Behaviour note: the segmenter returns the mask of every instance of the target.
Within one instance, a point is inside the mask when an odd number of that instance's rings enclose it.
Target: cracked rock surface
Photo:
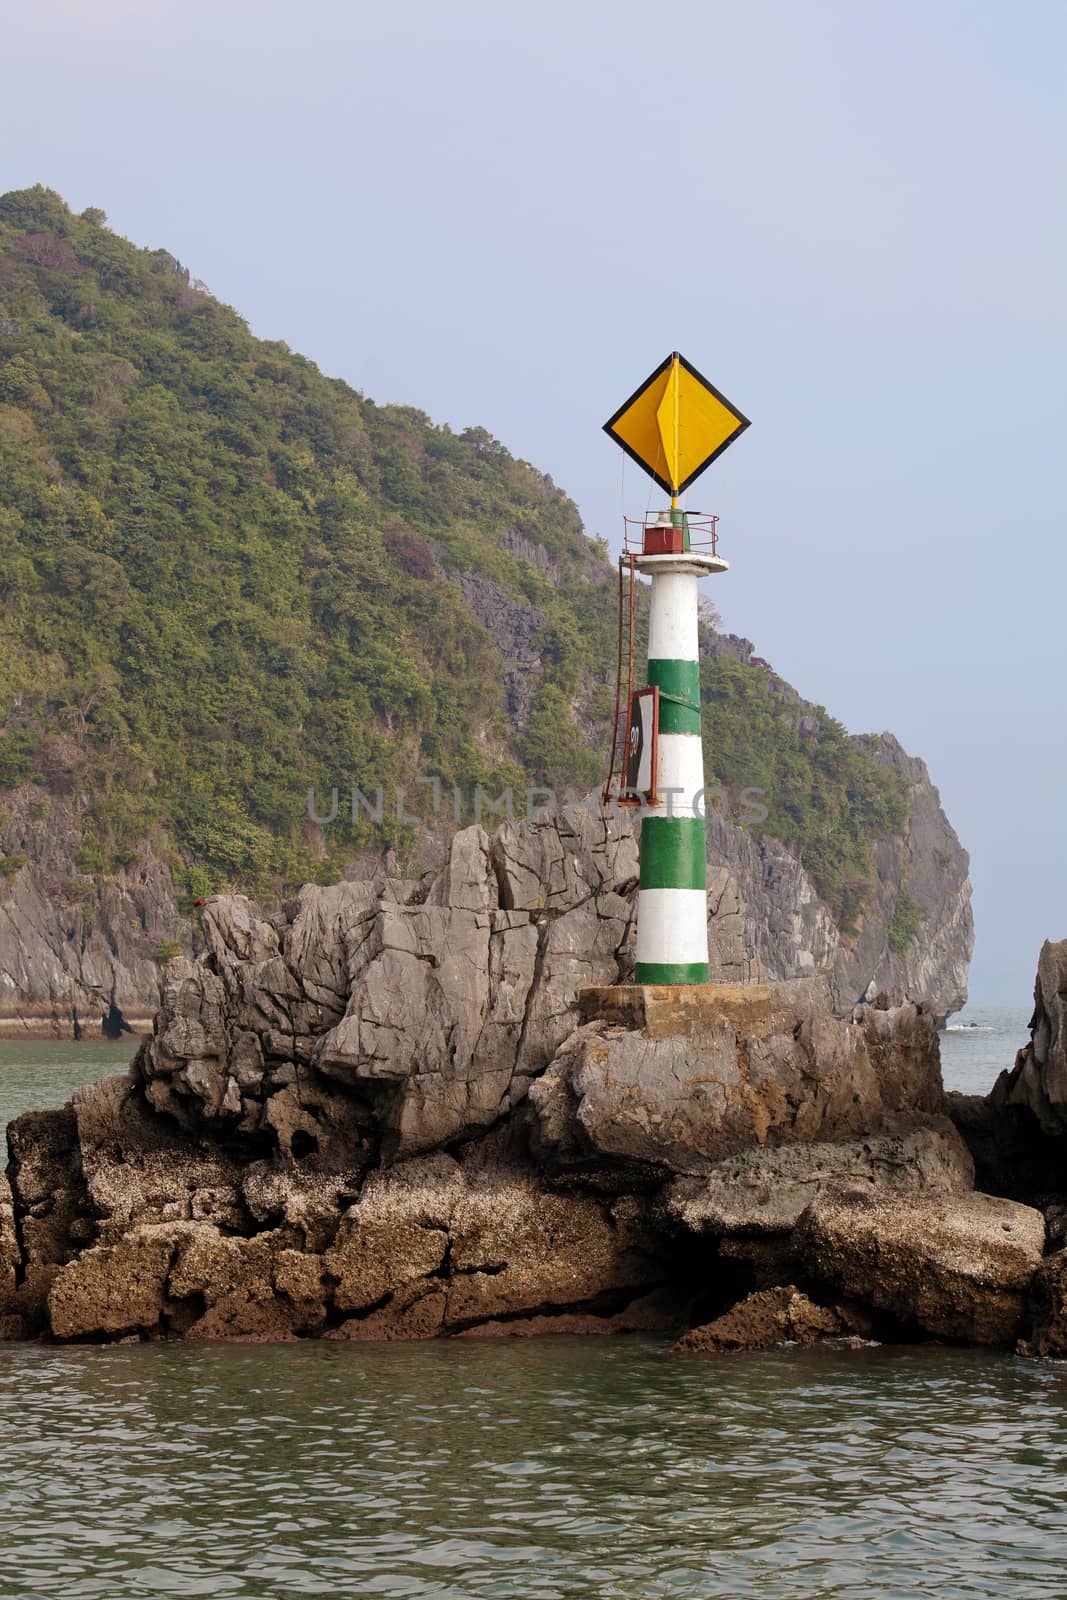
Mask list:
[[[0,1336],[62,1339],[403,1339],[705,1328],[754,1295],[787,1290],[792,1299],[759,1300],[703,1340],[707,1349],[768,1340],[774,1329],[821,1336],[862,1323],[838,1308],[854,1301],[908,1334],[1004,1342],[1024,1326],[1027,1289],[1041,1262],[1040,1215],[974,1194],[970,1157],[944,1111],[935,1020],[927,1006],[888,998],[837,1010],[831,974],[708,990],[688,1007],[685,1033],[672,1033],[670,998],[583,1021],[579,991],[625,983],[631,973],[636,850],[630,824],[574,808],[548,820],[456,833],[446,865],[415,883],[390,879],[307,888],[274,915],[239,896],[216,897],[203,908],[204,960],[169,962],[160,1010],[127,1075],[79,1090],[64,1109],[25,1114],[10,1127],[10,1187],[0,1192]]]

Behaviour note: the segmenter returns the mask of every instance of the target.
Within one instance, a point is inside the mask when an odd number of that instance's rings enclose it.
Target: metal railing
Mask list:
[[[681,527],[689,532],[689,549],[717,556],[717,526],[719,519],[718,515],[699,513],[680,513],[684,520]],[[662,521],[662,514],[649,514],[642,518],[624,517],[624,530],[623,551],[624,555],[641,555],[645,549],[645,536],[647,531],[671,525]]]

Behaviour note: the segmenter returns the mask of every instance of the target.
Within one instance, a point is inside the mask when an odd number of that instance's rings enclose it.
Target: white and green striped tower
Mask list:
[[[682,526],[684,548],[678,553],[647,553],[647,549],[634,559],[637,570],[651,579],[647,683],[658,690],[656,785],[641,826],[635,982],[678,985],[708,981],[708,949],[703,754],[701,728],[698,638],[698,582],[703,576],[728,570],[728,563],[713,552],[691,549],[683,514],[675,509],[660,518],[661,527]]]
[[[708,982],[705,815],[698,648],[698,583],[702,577],[728,570],[728,563],[716,553],[715,519],[689,518],[679,507],[679,496],[748,425],[748,420],[676,351],[672,353],[604,426],[607,432],[671,497],[671,509],[644,523],[641,551],[622,558],[650,581],[648,687],[657,691],[656,734],[641,827],[635,982],[642,984],[692,984]]]

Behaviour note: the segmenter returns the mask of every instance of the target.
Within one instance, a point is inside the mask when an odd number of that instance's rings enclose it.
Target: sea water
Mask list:
[[[1016,1053],[1029,1039],[1028,1024],[1033,1007],[995,1007],[969,1005],[949,1020],[940,1040],[943,1079],[947,1088],[973,1094],[988,1094],[1000,1072],[1013,1066]]]
[[[419,1345],[133,1346],[0,1346],[0,1596],[31,1600],[159,1600],[160,1596],[405,1597],[409,1600],[749,1600],[1006,1600],[1067,1597],[1067,1366],[990,1352],[929,1347],[796,1348],[723,1357],[675,1357],[659,1338],[447,1340]],[[0,1045],[0,1119],[32,1102],[59,1104],[74,1085],[124,1065],[124,1047]],[[994,1013],[975,1007],[960,1016],[978,1027],[942,1036],[947,1084],[984,1092],[1025,1040],[1026,1012]]]
[[[132,1042],[44,1040],[9,1041],[0,1039],[0,1138],[4,1163],[7,1159],[6,1132],[8,1123],[24,1111],[57,1107],[66,1103],[75,1088],[92,1083],[104,1076],[125,1072],[134,1050]]]
[[[785,1600],[883,1600],[919,1596],[948,1600],[1029,1600],[1067,1595],[1067,1367],[983,1352],[931,1348],[795,1349],[722,1357],[674,1357],[662,1340],[622,1338],[445,1341],[411,1345],[0,1347],[0,1595],[68,1600],[156,1600],[160,1596],[402,1596],[409,1600],[589,1600],[648,1597]]]

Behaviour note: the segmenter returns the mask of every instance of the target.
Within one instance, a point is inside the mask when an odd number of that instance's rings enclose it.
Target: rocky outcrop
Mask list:
[[[970,1154],[950,1120],[900,1112],[887,1114],[876,1130],[860,1138],[775,1145],[753,1145],[711,1165],[706,1176],[678,1178],[668,1188],[664,1197],[671,1214],[691,1233],[716,1235],[788,1235],[808,1208],[826,1186],[843,1183],[874,1188],[880,1193],[922,1193],[928,1196],[967,1194],[973,1187],[974,1171]]]
[[[1002,1343],[1018,1325],[1041,1252],[1026,1211],[971,1194],[971,1160],[944,1112],[935,1020],[924,1006],[887,1000],[836,1010],[831,976],[673,991],[630,984],[636,851],[629,823],[576,806],[556,818],[456,834],[445,866],[421,879],[309,886],[277,913],[236,896],[215,898],[203,907],[204,960],[168,962],[160,1011],[128,1074],[79,1091],[65,1109],[20,1117],[10,1130],[11,1217],[0,1208],[0,1330],[59,1338],[336,1339],[459,1337],[719,1326],[701,1338],[708,1349],[854,1331],[871,1315],[878,1329]]]
[[[1023,1354],[1062,1359],[1067,1357],[1067,1249],[1061,1248],[1046,1259],[1032,1281],[1030,1295],[1030,1311],[1031,1329],[1022,1346]]]
[[[1067,1134],[1067,940],[1056,942],[1046,941],[1040,951],[1034,998],[1035,1006],[1030,1025],[1031,1040],[1019,1051],[1013,1068],[1001,1074],[989,1098],[994,1109],[1022,1108],[1030,1113],[1043,1133],[1058,1139]]]
[[[245,900],[209,902],[202,919],[209,960],[196,966],[171,963],[153,1038],[140,1051],[134,1071],[152,1105],[189,1128],[245,1136],[298,1156],[349,1148],[362,1137],[381,1145],[390,1158],[432,1149],[488,1127],[515,1107],[571,1030],[578,989],[618,976],[622,949],[631,941],[632,903],[620,890],[634,887],[637,851],[626,825],[575,808],[552,823],[503,826],[492,841],[478,828],[455,835],[446,867],[419,886],[388,882],[383,891],[366,883],[306,888],[283,914],[268,920]]]
[[[1042,1264],[1046,1228],[1041,1213],[1016,1203],[981,1194],[931,1196],[920,1191],[907,1196],[872,1188],[836,1187],[823,1190],[801,1218],[793,1242],[799,1260],[809,1277],[941,1338],[979,1344],[1012,1345],[1022,1332],[1031,1283]]]
[[[237,1163],[209,1145],[193,1147],[147,1111],[129,1082],[112,1078],[79,1096],[80,1158],[94,1216],[89,1245],[75,1254],[53,1233],[47,1238],[47,1323],[56,1338],[177,1335],[205,1339],[404,1338],[459,1334],[477,1327],[550,1322],[555,1314],[623,1327],[633,1304],[638,1326],[671,1326],[647,1301],[668,1275],[646,1201],[548,1192],[530,1174],[477,1147],[460,1162],[442,1152],[377,1169],[363,1179],[358,1164],[345,1173],[301,1172],[264,1162]],[[118,1127],[126,1145],[117,1160],[111,1136]]]
[[[603,1022],[587,1024],[570,1038],[529,1093],[538,1117],[539,1146],[545,1158],[564,1165],[599,1159],[657,1165],[679,1173],[705,1173],[725,1156],[761,1145],[787,1146],[802,1141],[843,1139],[878,1128],[886,1115],[908,1104],[920,1111],[940,1112],[942,1095],[936,1037],[932,1021],[910,1006],[888,1013],[861,1006],[846,1020],[829,1013],[825,986],[815,982],[713,991],[699,1031],[662,1038]],[[925,1055],[917,1062],[912,1052],[915,1032],[925,1036]],[[888,1060],[884,1043],[895,1041]]]
[[[754,1292],[715,1320],[688,1331],[675,1345],[678,1353],[720,1353],[743,1350],[763,1350],[785,1342],[806,1344],[841,1338],[867,1338],[872,1330],[871,1319],[858,1306],[817,1304],[794,1284]]]
[[[363,1146],[300,1161],[279,1151],[258,1158],[205,1132],[195,1136],[152,1108],[137,1082],[116,1077],[79,1092],[64,1111],[27,1114],[11,1126],[13,1204],[0,1210],[0,1333],[12,1338],[44,1328],[55,1338],[362,1339],[680,1328],[701,1305],[719,1303],[719,1312],[682,1343],[685,1349],[757,1348],[778,1341],[911,1328],[955,1340],[1005,1344],[1024,1328],[1027,1293],[1040,1265],[1045,1223],[1036,1211],[968,1192],[967,1158],[945,1120],[898,1112],[864,1140],[750,1147],[697,1178],[672,1175],[670,1164],[607,1158],[568,1168],[542,1164],[527,1142],[532,1124],[520,1115],[454,1149],[371,1164]],[[1055,1348],[1054,1315],[1046,1314],[1037,1349]]]
[[[390,1155],[414,1154],[469,1135],[513,1111],[572,1031],[578,990],[626,979],[631,972],[637,848],[628,820],[574,806],[542,822],[506,823],[490,838],[476,827],[455,835],[446,866],[416,886],[397,880],[306,888],[284,912],[268,916],[238,898],[208,902],[201,922],[209,960],[197,966],[171,962],[154,1036],[141,1052],[136,1071],[152,1104],[184,1124],[279,1141],[348,1141],[372,1121]],[[786,1074],[804,1080],[818,1059],[822,1110],[796,1123],[797,1137],[815,1138],[823,1120],[837,1138],[869,1124],[853,1106],[854,1084],[880,1082],[884,1109],[939,1110],[923,1081],[931,1048],[931,1017],[915,1005],[890,1013],[864,1006],[840,1026],[830,1015],[836,984],[826,972],[783,993],[789,1036],[764,1023],[743,1072],[728,1065],[734,1033],[729,1025],[715,1036],[723,1060],[703,1098],[731,1098],[732,1118],[748,1106],[747,1136],[785,1137],[797,1092],[786,1089],[781,1110],[768,1110],[748,1084]],[[610,1069],[598,1088],[596,1044],[575,1040],[582,1059],[567,1067],[587,1102],[582,1121],[596,1120],[596,1106],[646,1067],[644,1047],[632,1038],[608,1043]],[[664,1065],[664,1088],[701,1076],[678,1044],[678,1061]],[[709,919],[713,946],[722,951],[724,917],[712,896]],[[880,1028],[892,1039],[893,1072],[881,1071]],[[912,1060],[914,1075],[885,1098],[884,1085]],[[683,1117],[704,1116],[683,1091]],[[648,1140],[641,1159],[658,1159]]]

